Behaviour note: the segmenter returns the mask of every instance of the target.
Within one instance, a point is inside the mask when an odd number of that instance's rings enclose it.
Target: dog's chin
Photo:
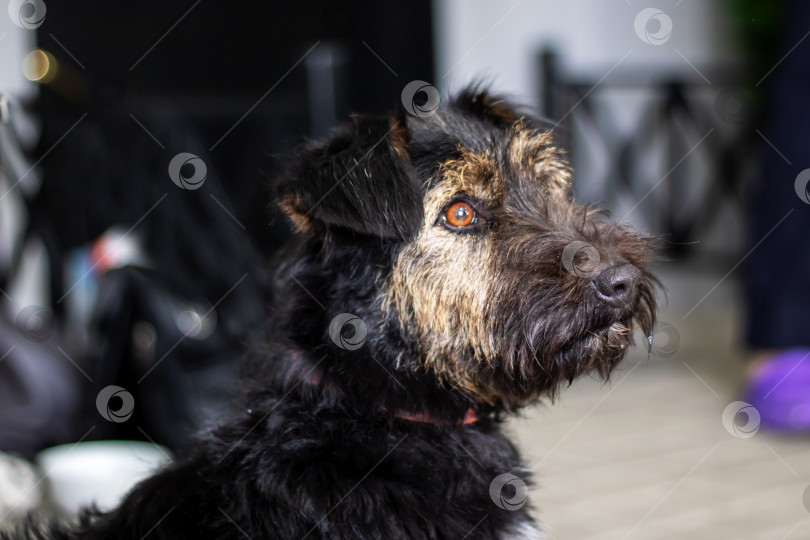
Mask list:
[[[571,383],[577,377],[594,372],[607,379],[611,372],[624,357],[633,342],[633,319],[626,319],[612,322],[606,325],[597,327],[584,333],[583,335],[575,337],[553,354],[553,364],[559,367],[561,378],[560,383]]]
[[[589,372],[598,372],[603,378],[608,379],[611,372],[621,361],[634,342],[633,335],[634,328],[638,327],[647,335],[651,332],[654,321],[654,316],[651,310],[637,312],[634,316],[629,316],[598,327],[574,339],[557,353],[555,361],[570,362],[571,368],[562,370],[567,372],[571,378],[579,376]]]
[[[481,389],[479,396],[486,396],[485,402],[493,403],[498,402],[510,407],[517,408],[530,405],[546,398],[554,399],[560,390],[580,376],[593,372],[605,379],[622,359],[632,343],[633,320],[621,320],[590,330],[555,347],[546,344],[536,348],[527,348],[517,353],[523,361],[517,364],[518,370],[492,371],[492,365],[478,377],[476,387]]]
[[[592,356],[598,356],[597,352],[605,350],[626,349],[632,342],[631,336],[633,325],[632,319],[625,319],[611,322],[607,324],[599,324],[587,330],[573,336],[562,345],[555,356],[575,357],[585,364]]]
[[[608,381],[611,373],[623,359],[633,344],[633,332],[636,327],[649,335],[655,319],[654,304],[650,297],[624,313],[599,314],[583,329],[566,329],[571,333],[560,332],[565,321],[555,328],[536,324],[526,324],[524,332],[506,332],[514,338],[504,349],[506,354],[498,361],[485,364],[472,381],[475,397],[487,403],[500,403],[516,408],[530,405],[540,400],[556,398],[560,391],[581,376],[594,375]]]

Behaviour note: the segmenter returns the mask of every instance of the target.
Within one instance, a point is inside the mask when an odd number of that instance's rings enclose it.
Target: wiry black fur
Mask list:
[[[327,142],[307,144],[296,153],[278,187],[279,197],[307,233],[289,251],[277,270],[275,315],[270,323],[271,340],[245,365],[245,398],[235,415],[219,427],[200,434],[195,445],[164,470],[138,485],[118,508],[108,513],[86,513],[77,527],[39,530],[31,526],[9,538],[74,540],[117,539],[266,539],[405,539],[473,539],[516,538],[518,526],[532,522],[528,506],[513,512],[497,507],[490,498],[490,482],[500,474],[511,473],[529,482],[517,451],[499,430],[500,417],[511,408],[505,403],[476,403],[463,391],[438,379],[430,370],[418,369],[419,344],[406,322],[383,313],[378,294],[400,249],[423,227],[423,192],[435,181],[439,164],[458,155],[460,146],[479,152],[504,138],[518,113],[495,97],[476,89],[464,92],[431,119],[356,117],[337,129]],[[537,221],[542,201],[524,198],[508,201],[515,213],[493,230],[501,243],[533,237],[539,246],[510,261],[516,270],[526,271],[527,293],[517,304],[505,293],[498,308],[512,311],[500,330],[509,346],[500,360],[518,371],[499,371],[496,364],[488,367],[498,391],[528,401],[591,368],[608,372],[621,356],[597,359],[587,334],[612,321],[638,318],[648,330],[653,318],[652,278],[647,275],[638,302],[624,314],[610,313],[586,298],[560,269],[559,254],[568,241],[585,237],[598,245],[617,244],[623,258],[643,267],[650,254],[645,239],[616,226],[584,227],[591,214],[575,214],[577,222]],[[340,313],[353,313],[368,323],[368,336],[362,348],[351,352],[337,347],[327,333],[331,319]],[[422,423],[397,418],[395,411],[427,411],[436,422]],[[472,425],[456,425],[473,406],[480,419]],[[521,213],[532,213],[533,226],[515,220]]]

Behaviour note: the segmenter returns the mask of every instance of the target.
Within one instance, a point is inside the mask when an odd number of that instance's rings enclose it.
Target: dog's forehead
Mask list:
[[[460,146],[474,153],[483,153],[504,144],[508,136],[508,130],[479,118],[448,108],[426,118],[411,119],[408,126],[411,132],[412,144],[424,150],[433,149],[438,156],[444,155],[447,159],[452,158]]]
[[[553,146],[550,133],[534,129],[520,122],[506,127],[460,113],[450,109],[413,123],[410,127],[415,163],[430,187],[439,181],[451,184],[454,189],[461,192],[483,191],[482,195],[491,196],[501,195],[507,184],[540,181],[545,177],[544,167],[548,165],[558,166],[564,163],[557,151]]]

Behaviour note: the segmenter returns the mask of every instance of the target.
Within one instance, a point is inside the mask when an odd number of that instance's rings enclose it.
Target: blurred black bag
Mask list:
[[[240,283],[215,307],[205,300],[183,301],[167,289],[154,271],[131,266],[108,271],[101,280],[94,326],[101,345],[94,361],[93,390],[87,394],[97,401],[86,405],[91,411],[100,407],[97,397],[103,388],[116,384],[134,397],[134,410],[121,410],[123,401],[108,404],[110,412],[121,411],[118,417],[111,413],[106,420],[102,409],[96,415],[98,428],[96,435],[105,438],[146,438],[174,449],[184,444],[190,435],[222,414],[230,402],[237,373],[237,364],[249,341],[260,338],[247,339],[242,317],[223,317],[223,313],[240,304],[238,288],[245,283]]]
[[[31,230],[46,244],[49,253],[52,296],[57,318],[65,307],[86,301],[95,307],[91,322],[67,308],[65,312],[66,341],[73,345],[68,351],[89,375],[83,401],[83,420],[96,426],[88,439],[147,439],[175,448],[183,444],[190,434],[220,414],[228,401],[240,358],[251,345],[262,341],[267,309],[265,254],[277,243],[274,229],[266,226],[267,214],[262,210],[268,201],[260,178],[232,182],[220,176],[214,159],[199,140],[199,127],[159,107],[135,111],[165,144],[157,146],[128,115],[92,114],[78,122],[72,110],[62,115],[49,111],[47,118],[50,126],[66,123],[72,133],[49,156],[41,189],[35,184],[25,202]],[[150,269],[126,265],[103,272],[100,259],[65,283],[63,273],[66,256],[74,247],[85,250],[116,225],[138,237]],[[181,152],[193,153],[206,163],[205,186],[195,190],[180,189],[170,175],[168,164]],[[79,298],[91,280],[98,283],[96,298]],[[46,132],[39,144],[49,153],[56,141],[49,140]],[[35,175],[35,170],[16,186],[22,189]],[[101,393],[112,384],[124,390]],[[3,164],[7,169],[15,160],[5,159]],[[256,230],[263,241],[248,233]]]
[[[81,384],[79,373],[53,345],[25,336],[4,317],[0,317],[0,451],[17,452],[30,458],[42,448],[72,440],[76,437]]]
[[[29,202],[39,189],[40,175],[25,154],[18,132],[20,126],[31,124],[21,104],[0,92],[0,218],[0,278],[0,414],[0,451],[18,452],[30,458],[43,447],[73,440],[77,435],[81,385],[80,373],[56,347],[57,337],[52,335],[54,319],[51,311],[36,306],[20,307],[18,298],[15,302],[6,291],[15,278],[26,271],[23,267],[23,252],[27,242],[36,239],[49,248],[35,216],[30,215]],[[28,327],[29,323],[38,322],[42,325],[38,328]],[[52,257],[46,256],[46,263],[52,263]]]
[[[85,409],[98,427],[93,437],[151,440],[174,449],[184,444],[192,433],[223,413],[234,385],[239,360],[249,347],[262,341],[268,306],[265,258],[243,224],[247,210],[233,201],[244,193],[220,175],[214,159],[200,141],[197,129],[180,119],[147,108],[136,115],[153,127],[155,136],[166,144],[165,150],[155,145],[129,117],[87,118],[64,145],[77,144],[77,150],[94,154],[79,163],[103,163],[96,172],[79,167],[70,174],[98,174],[98,189],[82,190],[82,208],[91,213],[81,217],[97,224],[94,228],[120,226],[138,237],[149,268],[122,265],[99,275],[95,313],[89,327],[88,351],[93,384],[86,398]],[[207,176],[201,189],[187,190],[176,186],[167,169],[170,161],[182,152],[192,153],[207,164]],[[98,403],[99,392],[112,384],[121,387],[134,398],[134,411],[119,418],[106,412],[106,403]],[[69,181],[66,177],[46,177],[44,188]],[[110,412],[120,409],[122,396],[112,393]],[[250,202],[265,206],[267,199],[254,196]]]

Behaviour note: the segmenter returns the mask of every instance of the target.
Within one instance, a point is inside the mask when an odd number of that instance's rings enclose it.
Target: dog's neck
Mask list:
[[[389,270],[390,260],[383,255],[371,256],[368,252],[332,254],[323,261],[322,248],[308,244],[303,246],[298,265],[282,268],[275,293],[280,308],[269,326],[274,348],[262,362],[269,378],[281,395],[302,392],[309,399],[321,399],[325,404],[370,417],[386,416],[414,422],[442,425],[469,425],[490,414],[493,408],[477,404],[461,391],[442,381],[431,371],[418,365],[418,345],[410,340],[397,321],[380,313],[381,306],[368,300],[376,296],[378,283]],[[335,337],[325,334],[324,329],[330,326],[330,319],[341,313],[351,313],[368,323],[368,336],[358,349],[347,350],[334,343]],[[317,385],[310,380],[317,372]],[[385,321],[381,326],[371,321]]]
[[[413,412],[399,408],[391,410],[385,405],[381,405],[377,411],[383,416],[389,416],[393,415],[396,418],[412,422],[439,425],[469,425],[478,422],[479,418],[475,406],[471,405],[466,411],[463,418],[450,422],[445,419],[438,416],[425,407],[421,411]],[[317,387],[324,392],[336,392],[328,383],[324,384],[322,378],[322,374],[320,370],[315,369],[309,375],[307,383],[312,386]]]

